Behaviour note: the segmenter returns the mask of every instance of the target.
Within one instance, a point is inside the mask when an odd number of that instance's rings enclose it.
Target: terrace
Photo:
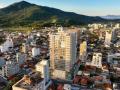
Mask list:
[[[24,77],[14,85],[12,86],[18,88],[22,88],[24,90],[34,90],[34,88],[38,86],[38,84],[42,82],[43,81],[43,77],[42,79],[40,73],[36,72],[32,72],[34,73],[28,75],[24,75]]]

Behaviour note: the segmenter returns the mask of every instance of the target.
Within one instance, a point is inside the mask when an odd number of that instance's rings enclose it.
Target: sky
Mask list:
[[[98,16],[113,15],[120,15],[120,0],[24,0],[38,5],[39,5],[51,7],[57,8],[62,10],[70,12],[74,12],[80,14],[91,16]],[[7,6],[13,3],[21,1],[22,0],[0,0],[0,8],[6,7]]]

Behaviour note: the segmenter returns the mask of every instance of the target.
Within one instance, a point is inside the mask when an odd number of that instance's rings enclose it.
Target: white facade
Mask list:
[[[116,53],[114,54],[108,54],[108,62],[114,64],[118,65],[119,63],[117,62],[120,62],[120,53]]]
[[[95,23],[93,24],[88,24],[88,27],[90,27],[94,29],[98,29],[102,27],[106,27],[104,25]]]
[[[64,90],[71,90],[72,89],[71,85],[67,84],[64,84]]]
[[[1,52],[5,52],[9,50],[9,47],[13,47],[13,43],[12,39],[7,39],[0,47]]]
[[[13,47],[13,43],[12,39],[7,39],[5,43],[6,46],[9,47]]]
[[[32,57],[34,57],[38,55],[40,55],[40,49],[36,47],[32,48]]]
[[[94,53],[93,56],[91,64],[93,66],[95,66],[99,68],[102,68],[102,53]]]
[[[40,37],[40,33],[39,31],[36,35],[39,37]]]
[[[18,64],[14,62],[10,61],[5,62],[7,63],[2,67],[2,75],[5,76],[9,77],[19,72],[20,69]]]
[[[36,71],[40,72],[41,73],[41,77],[45,79],[45,83],[49,81],[49,65],[47,60],[42,60],[42,61],[36,64]]]
[[[19,65],[24,64],[25,60],[26,62],[27,55],[26,54],[18,53],[17,52],[16,57],[17,62]]]
[[[106,33],[105,40],[104,45],[105,43],[105,47],[110,47],[110,46],[112,42],[115,38],[115,30],[107,30]]]

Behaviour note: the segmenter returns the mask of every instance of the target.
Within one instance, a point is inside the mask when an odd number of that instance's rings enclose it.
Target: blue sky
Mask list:
[[[37,4],[39,5],[52,7],[60,9],[66,11],[75,12],[79,14],[82,14],[92,16],[96,16],[111,15],[120,15],[120,0],[24,0],[26,1]],[[22,0],[0,0],[0,8],[7,6],[15,2],[18,2]]]

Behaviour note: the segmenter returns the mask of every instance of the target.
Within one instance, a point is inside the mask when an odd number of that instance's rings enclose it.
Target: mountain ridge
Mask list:
[[[105,22],[108,20],[104,19],[100,18],[102,17],[96,17],[88,16],[77,14],[73,12],[66,12],[55,8],[33,4],[30,3],[25,1],[20,1],[22,2],[13,3],[15,4],[10,5],[7,7],[0,9],[0,27],[4,27],[19,26],[49,26],[56,24],[57,25],[69,26],[70,25],[78,25],[91,23],[98,22]]]
[[[101,16],[101,18],[113,20],[120,19],[120,15],[108,15],[104,16]]]

